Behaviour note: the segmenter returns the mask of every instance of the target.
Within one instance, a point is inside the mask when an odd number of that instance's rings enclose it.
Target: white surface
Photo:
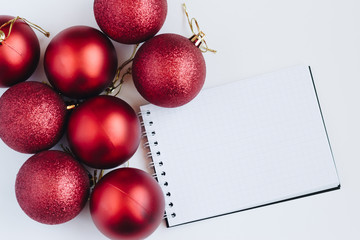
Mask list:
[[[196,17],[207,36],[209,47],[219,50],[217,54],[206,53],[207,71],[206,87],[214,86],[298,64],[311,65],[342,186],[341,190],[225,216],[169,229],[163,224],[148,239],[275,239],[279,240],[296,239],[359,239],[358,221],[360,212],[360,169],[359,154],[360,116],[359,112],[360,64],[360,2],[356,0],[301,0],[209,1],[194,0],[186,2],[191,16]],[[2,170],[0,176],[0,221],[1,239],[107,239],[93,226],[87,206],[77,218],[65,224],[54,226],[42,225],[31,220],[20,209],[16,201],[14,191],[14,182],[18,169],[29,156],[12,151],[0,141]],[[15,0],[9,1],[1,0],[1,14],[22,16],[50,31],[54,35],[65,28],[80,24],[96,27],[92,9],[93,2],[88,0],[79,0],[75,1]],[[182,0],[169,0],[168,17],[161,32],[172,32],[187,36],[191,35],[181,7]],[[146,102],[139,95],[129,79],[122,89],[120,97],[127,101],[136,109]],[[144,150],[140,148],[130,162],[130,166],[144,168],[147,163]],[[120,63],[133,51],[131,46],[116,44]],[[45,77],[41,60],[40,64],[32,79],[43,81]],[[38,34],[43,52],[50,40]],[[1,94],[6,90],[0,89]]]
[[[309,68],[301,65],[203,90],[193,101],[179,108],[161,108],[151,104],[140,107],[142,113],[150,147],[159,182],[165,194],[169,192],[170,196],[165,195],[167,213],[169,226],[173,226],[194,221],[310,194],[339,186],[339,181],[315,92]],[[173,202],[173,206],[167,205]],[[158,143],[155,147],[154,142]]]

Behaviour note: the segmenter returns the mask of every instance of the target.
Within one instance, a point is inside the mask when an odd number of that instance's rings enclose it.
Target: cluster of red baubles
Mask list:
[[[25,82],[35,70],[39,61],[40,51],[39,41],[30,26],[20,19],[11,24],[6,24],[14,17],[8,16],[0,16],[0,87],[11,87],[0,97],[0,137],[10,148],[23,153],[36,153],[25,162],[18,172],[15,187],[17,200],[24,212],[34,220],[47,224],[57,224],[66,222],[77,216],[86,203],[90,193],[90,180],[87,170],[79,162],[96,169],[108,169],[117,167],[130,159],[138,148],[141,136],[141,127],[136,113],[126,102],[117,97],[106,95],[99,95],[112,84],[118,67],[117,55],[111,39],[124,44],[133,44],[145,42],[136,53],[132,68],[134,83],[140,94],[151,103],[165,107],[178,107],[192,100],[199,92],[205,80],[205,63],[201,51],[187,38],[174,34],[162,34],[154,37],[164,23],[167,12],[167,0],[94,0],[94,16],[102,31],[86,26],[76,26],[63,30],[52,39],[46,50],[44,57],[44,67],[46,75],[52,87],[42,83],[30,81]],[[90,210],[94,223],[103,234],[112,239],[135,239],[144,238],[152,233],[160,224],[164,211],[164,197],[159,185],[149,174],[135,168],[119,168],[105,175],[95,186],[90,197]],[[60,139],[65,131],[73,155],[60,151],[50,150]],[[73,110],[68,110],[63,97],[82,102]]]

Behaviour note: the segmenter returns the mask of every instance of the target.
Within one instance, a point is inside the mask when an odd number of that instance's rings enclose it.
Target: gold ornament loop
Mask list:
[[[104,174],[104,170],[102,169],[95,169],[93,175],[91,175],[91,180],[90,178],[91,184],[93,187],[103,178]],[[99,170],[99,174],[98,172]]]
[[[6,36],[4,32],[0,30],[0,44],[8,38],[9,38],[10,35],[14,24],[17,20],[21,20],[28,25],[33,28],[37,30],[43,34],[47,37],[51,36],[49,35],[51,34],[39,26],[29,21],[24,18],[18,16],[12,19],[0,26],[0,29],[8,25],[10,25],[9,28],[7,36]]]
[[[215,53],[218,51],[209,48],[204,38],[205,37],[205,33],[201,31],[200,27],[196,19],[194,18],[192,18],[190,19],[185,3],[183,3],[183,8],[189,24],[191,31],[193,34],[193,35],[190,39],[195,45],[196,46],[204,53],[209,51],[210,52]],[[196,28],[197,32],[194,31],[194,25]]]
[[[120,67],[118,67],[114,80],[113,80],[111,85],[104,91],[106,91],[106,95],[110,95],[111,94],[117,89],[117,92],[112,96],[116,96],[120,93],[122,86],[123,85],[125,76],[130,75],[132,74],[132,70],[131,67],[127,69],[127,70],[122,76],[121,74],[122,70],[130,63],[132,62],[135,56],[137,50],[139,46],[139,44],[136,44],[132,53],[132,54],[129,59],[124,62]]]

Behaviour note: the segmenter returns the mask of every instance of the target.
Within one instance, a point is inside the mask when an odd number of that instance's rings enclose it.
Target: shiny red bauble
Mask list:
[[[185,104],[195,98],[203,86],[206,74],[206,67],[204,58],[199,48],[187,38],[176,34],[160,34],[144,43],[136,53],[133,63],[132,73],[134,82],[137,89],[142,96],[151,103],[163,107],[177,107]]]
[[[94,13],[97,23],[103,32],[109,36],[109,37],[118,42],[128,44],[134,44],[142,42],[151,38],[160,30],[166,18],[167,12],[167,0],[114,0],[110,1],[106,0],[94,0]]]
[[[137,115],[131,107],[124,101],[116,97],[110,96],[98,96],[88,100],[83,103],[72,113],[68,124],[67,133],[69,144],[74,154],[85,164],[94,168],[103,169],[107,169],[115,167],[127,161],[137,150],[141,136],[140,124]]]
[[[23,153],[35,153],[50,148],[57,143],[63,133],[67,113],[66,106],[61,97],[52,88],[45,84],[37,82],[30,81],[17,84],[8,89],[0,98],[0,137],[10,148]]]
[[[116,73],[118,63],[117,58],[116,51],[111,41],[102,33],[98,30],[87,26],[76,26],[65,29],[55,36],[46,49],[44,60],[44,68],[49,81],[58,91],[68,97],[79,99],[86,98],[97,95],[110,85]]]
[[[99,230],[107,237],[114,240],[118,239],[120,240],[141,239],[145,238],[155,231],[161,222],[164,212],[165,204],[163,192],[157,182],[147,173],[141,170],[130,168],[121,168],[112,171],[104,176],[95,187],[90,198],[90,210],[93,221]]]
[[[16,197],[19,204],[23,211],[32,219],[41,223],[48,224],[58,224],[66,222],[72,219],[78,215],[86,203],[88,199],[90,184],[89,178],[85,169],[70,155],[66,153],[58,151],[44,151],[29,158],[20,169],[17,175],[15,187]]]
[[[8,87],[20,82],[24,81],[30,77],[35,70],[38,64],[40,56],[40,47],[38,39],[36,35],[30,26],[21,20],[17,20],[13,25],[11,32],[8,38],[1,42],[2,37],[8,36],[10,24],[0,29],[0,87]],[[0,15],[0,27],[15,17]]]

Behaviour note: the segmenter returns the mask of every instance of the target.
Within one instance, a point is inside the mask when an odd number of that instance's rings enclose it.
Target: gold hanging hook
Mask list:
[[[11,34],[14,23],[18,20],[21,20],[28,25],[33,28],[37,30],[43,34],[47,37],[51,36],[49,35],[51,34],[39,26],[29,21],[24,18],[18,16],[12,19],[0,26],[0,44],[7,39],[8,39]],[[10,25],[9,28],[7,36],[1,29],[8,25]]]
[[[121,74],[122,70],[130,63],[133,61],[134,57],[139,46],[139,44],[136,44],[132,53],[132,54],[129,59],[124,62],[120,67],[118,67],[114,80],[112,82],[111,86],[106,89],[106,94],[109,95],[115,91],[117,88],[118,90],[114,96],[116,96],[120,93],[123,82],[124,84],[124,79],[126,75],[131,75],[131,68],[128,68],[126,72],[122,75]]]
[[[183,8],[189,24],[191,31],[193,34],[193,35],[190,39],[203,53],[210,51],[209,52],[215,53],[218,51],[209,48],[204,38],[205,37],[205,33],[201,31],[200,27],[196,19],[194,18],[192,18],[190,19],[185,3],[183,3]],[[195,32],[194,27],[195,25],[197,32]]]

